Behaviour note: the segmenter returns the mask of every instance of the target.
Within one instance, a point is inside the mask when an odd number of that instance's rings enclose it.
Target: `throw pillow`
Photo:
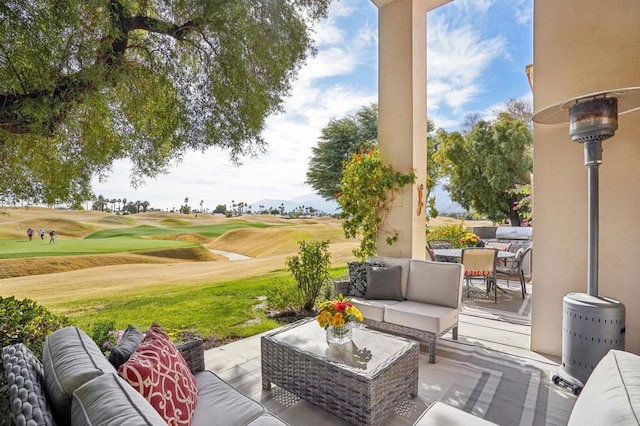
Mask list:
[[[380,263],[356,262],[347,262],[349,278],[348,296],[359,297],[364,297],[367,286],[367,265],[380,268],[384,266]]]
[[[402,301],[401,283],[402,268],[398,266],[387,268],[374,268],[370,266],[367,266],[367,287],[364,299],[390,300]]]
[[[128,360],[143,339],[143,334],[132,325],[129,325],[123,335],[119,343],[110,351],[109,360],[116,369],[122,364]]]
[[[197,386],[196,381],[186,362],[165,331],[158,324],[153,324],[151,328],[135,351],[127,361],[119,367],[118,373],[146,399],[169,425],[190,425],[197,401]]]
[[[41,363],[25,345],[20,343],[4,347],[2,351],[2,360],[7,378],[10,402],[14,413],[14,420],[16,424],[25,425],[49,426],[55,424],[45,396],[44,379],[44,371]]]

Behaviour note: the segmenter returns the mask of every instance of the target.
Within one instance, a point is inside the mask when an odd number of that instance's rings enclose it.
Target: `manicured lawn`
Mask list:
[[[283,269],[262,276],[246,279],[207,283],[197,287],[191,286],[183,287],[178,283],[153,290],[147,288],[138,292],[132,285],[132,290],[116,299],[106,298],[77,299],[48,307],[59,313],[67,315],[73,323],[90,332],[94,323],[110,320],[115,321],[117,329],[125,329],[129,323],[142,330],[147,329],[155,321],[164,328],[175,338],[180,340],[182,331],[193,332],[204,338],[213,337],[223,340],[234,337],[248,337],[283,325],[266,316],[263,309],[257,307],[261,302],[260,297],[265,295],[268,287],[278,280],[294,283],[290,273]],[[346,272],[346,267],[332,269],[331,273],[333,277],[343,276]]]

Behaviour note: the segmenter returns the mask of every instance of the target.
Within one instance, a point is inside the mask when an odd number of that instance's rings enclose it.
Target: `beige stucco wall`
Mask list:
[[[562,340],[562,299],[568,292],[587,292],[587,170],[584,165],[583,146],[570,140],[567,125],[548,126],[536,124],[534,128],[534,279],[531,346],[533,350],[560,356]],[[640,3],[636,0],[534,0],[534,111],[578,95],[620,87],[640,86]],[[614,137],[603,142],[603,163],[600,167],[600,231],[599,294],[620,300],[626,307],[626,350],[640,354],[640,257],[640,111],[619,117],[619,129]]]

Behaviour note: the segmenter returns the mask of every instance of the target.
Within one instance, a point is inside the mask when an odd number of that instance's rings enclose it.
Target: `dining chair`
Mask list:
[[[427,250],[434,261],[449,262],[456,262],[456,260],[446,256],[438,256],[434,254],[432,250],[437,249],[449,249],[453,248],[451,242],[447,240],[427,240]]]
[[[526,292],[525,275],[524,277],[523,265],[525,256],[531,251],[531,247],[519,248],[514,258],[505,259],[505,265],[503,266],[498,265],[496,269],[496,278],[507,280],[507,284],[509,283],[509,279],[518,279],[520,282],[523,300],[525,298]]]
[[[467,297],[469,297],[471,280],[478,277],[484,281],[487,289],[488,294],[493,287],[494,291],[494,303],[497,303],[496,268],[498,249],[482,247],[484,248],[473,247],[462,249],[462,254],[461,261],[464,266],[465,270],[464,274],[467,282]]]
[[[512,245],[512,243],[510,242],[506,242],[494,240],[489,240],[485,242],[484,247],[497,249],[501,251],[509,251]],[[505,259],[498,259],[497,263],[497,267],[502,267],[506,266],[506,264]]]
[[[497,249],[501,251],[508,251],[511,247],[512,243],[510,242],[505,242],[493,240],[489,240],[485,242],[484,247]]]

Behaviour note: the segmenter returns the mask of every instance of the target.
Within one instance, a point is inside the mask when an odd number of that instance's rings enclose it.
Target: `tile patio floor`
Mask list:
[[[280,393],[272,398],[283,397],[283,391],[276,386],[270,391],[262,391],[260,376],[260,334],[252,337],[205,351],[205,365],[207,369],[213,371],[241,392],[258,400],[264,397],[264,392]],[[461,314],[459,328],[459,342],[481,346],[513,355],[543,362],[559,364],[559,358],[536,353],[529,350],[530,340],[530,325],[514,323],[492,319],[492,312],[485,318],[475,315]],[[318,425],[341,425],[346,424],[334,416],[312,405],[303,401],[288,409],[286,415],[283,419],[291,425],[313,426]],[[402,423],[394,422],[392,417],[385,424],[393,425]],[[451,340],[451,335],[447,334],[442,338]],[[269,405],[265,404],[269,410],[273,412]]]

